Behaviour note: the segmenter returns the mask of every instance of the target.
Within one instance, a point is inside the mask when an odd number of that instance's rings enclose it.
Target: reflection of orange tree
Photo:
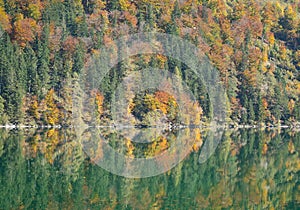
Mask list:
[[[98,148],[94,151],[89,150],[91,151],[89,151],[91,155],[90,154],[91,162],[96,163],[103,158],[103,150],[101,142],[103,140],[99,140],[101,141],[98,141],[98,144],[96,148]]]
[[[157,155],[161,153],[169,148],[170,144],[165,136],[159,136],[156,141],[155,141],[148,145],[148,146],[144,154],[145,154],[146,157],[149,157]]]
[[[162,153],[168,149],[174,143],[176,139],[176,135],[170,132],[163,134],[158,135],[150,132],[149,134],[141,137],[152,142],[148,143],[142,143],[133,141],[131,138],[123,136],[122,134],[115,132],[111,132],[109,133],[102,133],[104,138],[109,140],[109,145],[116,151],[125,155],[129,157],[139,157],[137,158],[151,157]],[[101,144],[98,144],[97,150],[93,151],[92,160],[102,159],[103,154],[103,150],[102,152]]]
[[[133,150],[134,152],[135,148],[130,139],[123,136],[115,132],[111,132],[109,133],[103,134],[104,139],[109,139],[109,145],[116,151],[130,157],[134,157]],[[97,152],[98,150],[102,153],[98,154],[95,154],[97,159],[101,159],[103,155],[103,153],[102,148],[98,148],[101,147],[101,144],[98,144],[98,147]],[[97,156],[100,155],[99,157]]]
[[[49,130],[48,130],[44,133],[37,133],[30,138],[29,138],[25,141],[27,141],[28,148],[25,149],[27,150],[26,154],[32,157],[34,157],[39,153],[44,154],[47,161],[52,164],[54,160],[54,158],[57,154],[58,150],[59,147],[63,146],[68,143],[67,141],[65,144],[61,144],[64,137],[61,132],[57,129],[51,129]]]
[[[149,133],[142,130],[134,135],[129,137],[128,134],[114,131],[107,131],[102,132],[102,137],[98,137],[108,139],[109,145],[117,152],[125,155],[132,158],[144,158],[153,157],[162,154],[171,148],[170,147],[178,141],[183,142],[181,143],[188,147],[190,152],[197,152],[201,147],[203,143],[200,128],[194,129],[184,129],[189,131],[184,131],[178,140],[176,131],[168,132],[164,131],[158,135],[154,130],[148,129]],[[90,153],[92,162],[96,162],[103,158],[103,150],[102,145],[98,140],[94,143],[97,145]],[[144,139],[148,141],[148,143],[144,142],[137,142],[133,140],[138,137],[140,140]],[[177,153],[173,155],[172,150],[170,157],[164,157],[172,159],[177,157]],[[192,143],[188,143],[192,139],[193,139]]]
[[[36,155],[41,146],[40,142],[41,136],[38,134],[35,135],[27,140],[28,143],[26,143],[27,148],[26,149],[26,155],[30,156],[31,157],[36,157]]]
[[[129,157],[139,157],[139,158],[143,157],[147,158],[148,157],[153,157],[163,153],[168,150],[175,141],[180,141],[190,147],[190,151],[197,152],[201,147],[203,143],[200,128],[194,129],[187,129],[183,134],[180,139],[176,139],[177,137],[176,133],[168,132],[162,135],[154,136],[156,137],[147,136],[151,142],[146,144],[142,143],[135,142],[131,139],[115,132],[111,133],[107,133],[104,135],[109,141],[110,146],[116,151],[125,155]],[[97,149],[94,154],[91,160],[95,161],[102,158],[103,152],[100,144],[99,143]],[[177,154],[171,152],[171,155],[164,158],[170,158],[170,160],[177,158]],[[194,139],[193,144],[187,144],[191,138]],[[166,159],[162,162],[168,162]]]
[[[52,164],[56,155],[59,146],[63,138],[63,136],[59,134],[59,130],[54,129],[50,129],[52,130],[49,130],[44,133],[40,133],[38,132],[31,137],[27,138],[26,141],[24,150],[27,157],[37,157],[39,153],[40,154],[44,154],[43,155],[46,159],[48,163]]]
[[[171,133],[171,134],[167,136],[170,143],[169,143],[167,148],[163,148],[165,149],[159,153],[162,153],[168,149],[169,150],[169,154],[157,158],[156,160],[159,166],[163,168],[167,168],[170,167],[169,163],[176,162],[180,156],[184,155],[184,157],[187,150],[181,150],[177,151],[175,147],[171,148],[171,145],[179,143],[183,146],[189,148],[188,153],[194,151],[192,150],[196,151],[201,147],[202,143],[201,136],[198,129],[194,129],[192,133],[190,128],[186,128],[186,129],[179,131],[182,133]],[[191,141],[191,139],[194,140],[195,138],[195,141]]]
[[[130,157],[134,157],[134,156],[133,152],[135,148],[131,141],[129,141],[131,140],[126,138],[125,144],[126,146],[126,155]]]
[[[103,140],[102,138],[106,139],[110,139],[109,144],[113,149],[119,153],[123,153],[125,155],[129,157],[134,157],[134,153],[135,147],[130,139],[128,138],[123,137],[123,136],[116,133],[102,133],[102,135],[99,135],[99,137],[95,139],[95,142],[96,146],[92,148],[89,149],[89,155],[91,159],[91,162],[96,163],[103,158],[104,153],[103,148]],[[92,138],[87,136],[87,133],[85,137],[90,138]]]
[[[193,145],[193,150],[196,152],[200,149],[203,143],[202,136],[201,137],[201,132],[200,128],[195,128],[194,130],[193,128],[193,133],[191,137],[191,138],[194,137],[195,139],[195,143]]]
[[[74,135],[72,132],[68,133],[64,133],[57,129],[52,129],[42,133],[37,133],[32,137],[28,138],[26,141],[24,150],[27,158],[35,158],[42,157],[45,162],[46,163],[53,165],[55,161],[55,167],[58,166],[65,175],[76,179],[80,167],[84,159],[82,150],[81,145],[78,141],[74,141]]]

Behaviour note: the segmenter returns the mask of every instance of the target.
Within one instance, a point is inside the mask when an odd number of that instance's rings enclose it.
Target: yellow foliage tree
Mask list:
[[[103,110],[104,96],[97,90],[92,90],[91,94],[95,101],[96,108],[99,115],[102,115],[103,114]]]
[[[2,27],[5,31],[10,32],[11,30],[10,20],[8,15],[6,13],[3,7],[1,5],[0,8],[0,27]]]
[[[40,5],[38,4],[30,3],[28,6],[28,11],[30,15],[33,19],[38,20],[41,16]]]
[[[51,89],[47,94],[45,98],[46,106],[46,114],[45,119],[47,123],[51,125],[55,125],[59,122],[59,118],[60,114],[54,99],[54,94],[55,94],[53,89]]]
[[[58,130],[52,129],[48,131],[47,131],[46,135],[47,143],[47,147],[45,152],[45,156],[47,160],[50,164],[53,164],[54,160],[53,157],[58,144],[61,137],[59,134]]]
[[[122,10],[127,11],[131,4],[130,3],[128,0],[119,0],[119,3]]]
[[[36,96],[32,98],[32,101],[30,106],[29,109],[30,114],[36,119],[37,119],[39,118],[38,105],[37,97]]]

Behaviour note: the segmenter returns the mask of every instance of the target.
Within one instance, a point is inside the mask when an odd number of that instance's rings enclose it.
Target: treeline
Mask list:
[[[115,38],[132,33],[157,31],[177,35],[192,42],[205,52],[220,73],[223,83],[226,88],[228,101],[228,121],[242,124],[265,123],[277,124],[282,123],[294,123],[300,120],[300,74],[300,52],[299,45],[300,37],[299,4],[295,1],[212,0],[171,1],[143,0],[139,1],[119,0],[106,1],[98,0],[44,0],[0,0],[0,22],[2,34],[0,42],[0,124],[9,122],[24,124],[59,124],[66,123],[71,114],[73,82],[78,78],[91,56],[100,54],[99,48],[103,45],[114,42]],[[190,86],[203,111],[203,119],[209,121],[211,108],[209,97],[198,78],[183,64],[171,58],[159,57],[148,59],[144,56],[139,56],[133,59],[139,67],[160,66],[180,76],[184,82]],[[124,66],[120,64],[111,73],[106,83],[101,86],[100,91],[104,98],[104,109],[111,97],[113,90],[124,75]]]

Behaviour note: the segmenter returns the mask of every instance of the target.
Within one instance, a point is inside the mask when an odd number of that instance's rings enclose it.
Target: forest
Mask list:
[[[101,46],[112,43],[121,36],[143,32],[157,32],[175,35],[189,41],[202,50],[219,73],[222,83],[225,88],[227,101],[226,120],[228,124],[257,125],[285,125],[298,126],[300,119],[300,13],[300,3],[296,0],[257,1],[253,0],[188,0],[184,1],[170,0],[81,0],[0,0],[0,125],[10,124],[25,125],[68,125],[72,116],[72,92],[77,81],[84,72],[90,60],[95,56],[101,54]],[[137,71],[143,67],[161,66],[165,69],[175,74],[190,87],[198,103],[189,108],[195,117],[191,122],[190,118],[185,121],[195,124],[211,121],[211,101],[201,83],[186,65],[171,58],[160,55],[142,55],[130,58],[130,65],[117,64],[111,71],[101,86],[92,92],[99,122],[109,122],[111,118],[109,112],[112,95],[127,71]],[[178,110],[177,102],[172,95],[156,90],[149,90],[134,97],[129,104],[128,111],[136,123],[151,124],[157,115],[166,122],[175,121]]]

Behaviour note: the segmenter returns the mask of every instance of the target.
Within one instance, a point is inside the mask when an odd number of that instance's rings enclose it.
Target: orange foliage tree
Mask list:
[[[155,97],[159,102],[159,106],[157,108],[161,110],[164,114],[168,113],[169,109],[169,107],[170,103],[175,102],[176,104],[176,101],[174,97],[167,93],[162,91],[158,91],[155,93]]]
[[[91,96],[92,96],[95,103],[98,115],[100,115],[100,117],[103,113],[103,110],[104,96],[99,92],[100,91],[95,89],[91,91]]]
[[[21,19],[23,18],[21,18],[14,23],[14,38],[21,47],[25,47],[28,42],[32,42],[34,40],[35,34],[37,30],[37,25],[34,19],[30,18]]]

